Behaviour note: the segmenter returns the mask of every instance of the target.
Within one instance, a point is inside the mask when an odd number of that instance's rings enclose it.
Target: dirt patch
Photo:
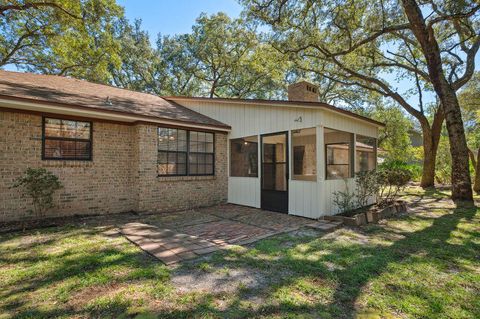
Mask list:
[[[112,283],[107,285],[87,287],[72,295],[68,302],[68,306],[69,306],[76,310],[80,309],[93,300],[103,296],[114,295],[123,289],[128,285],[116,283]]]
[[[197,269],[182,269],[173,273],[171,277],[171,283],[179,293],[200,292],[208,291],[210,293],[230,293],[234,292],[240,288],[245,289],[258,289],[267,283],[266,275],[260,271],[255,269],[240,268],[236,269],[218,268],[214,268],[208,271]]]

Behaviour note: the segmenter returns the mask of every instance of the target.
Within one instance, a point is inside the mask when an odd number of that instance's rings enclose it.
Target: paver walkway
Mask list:
[[[204,254],[227,248],[232,245],[245,245],[278,234],[293,231],[305,226],[314,228],[324,231],[331,231],[341,226],[341,222],[333,221],[315,221],[305,218],[271,212],[253,208],[227,204],[197,210],[155,215],[144,218],[137,222],[128,223],[120,227],[121,232],[131,241],[150,254],[167,264],[171,264],[198,257]]]

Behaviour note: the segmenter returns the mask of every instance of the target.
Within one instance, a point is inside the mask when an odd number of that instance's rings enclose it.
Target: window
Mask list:
[[[307,128],[309,129],[304,129],[292,131],[293,166],[293,170],[292,179],[301,180],[307,180],[316,181],[316,166],[317,162],[316,159],[317,155],[316,148],[316,128]]]
[[[158,128],[158,174],[162,176],[175,176],[198,175],[214,175],[214,135],[211,133],[191,131],[171,128]]]
[[[43,121],[43,137],[42,135],[43,144],[42,159],[47,160],[92,160],[92,123],[88,122],[69,120],[64,119],[44,118]]]
[[[164,128],[158,128],[158,175],[186,175],[187,171],[187,131],[178,129]]]
[[[258,177],[258,136],[251,136],[243,138],[233,139],[230,142],[230,176],[239,177]]]
[[[353,166],[353,134],[325,128],[324,133],[326,160],[326,179],[335,179],[348,178],[353,176],[352,168]]]
[[[368,137],[360,135],[356,135],[356,172],[369,171],[375,169],[376,165],[376,138]]]
[[[214,175],[214,138],[212,133],[199,132],[191,131],[189,134],[189,175]]]

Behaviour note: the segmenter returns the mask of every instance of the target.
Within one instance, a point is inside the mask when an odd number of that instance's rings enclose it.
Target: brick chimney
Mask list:
[[[319,100],[318,90],[318,86],[317,86],[306,81],[301,81],[288,86],[288,100],[291,101],[314,102],[318,102]]]

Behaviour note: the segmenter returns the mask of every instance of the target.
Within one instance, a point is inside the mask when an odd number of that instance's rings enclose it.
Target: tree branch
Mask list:
[[[30,3],[26,3],[22,5],[15,5],[11,4],[7,5],[0,5],[0,15],[6,16],[5,15],[7,10],[8,11],[24,11],[32,8],[37,9],[43,7],[48,7],[52,8],[57,9],[68,15],[73,18],[78,19],[84,19],[80,16],[78,16],[70,12],[62,7],[56,3],[52,2],[32,2]]]

